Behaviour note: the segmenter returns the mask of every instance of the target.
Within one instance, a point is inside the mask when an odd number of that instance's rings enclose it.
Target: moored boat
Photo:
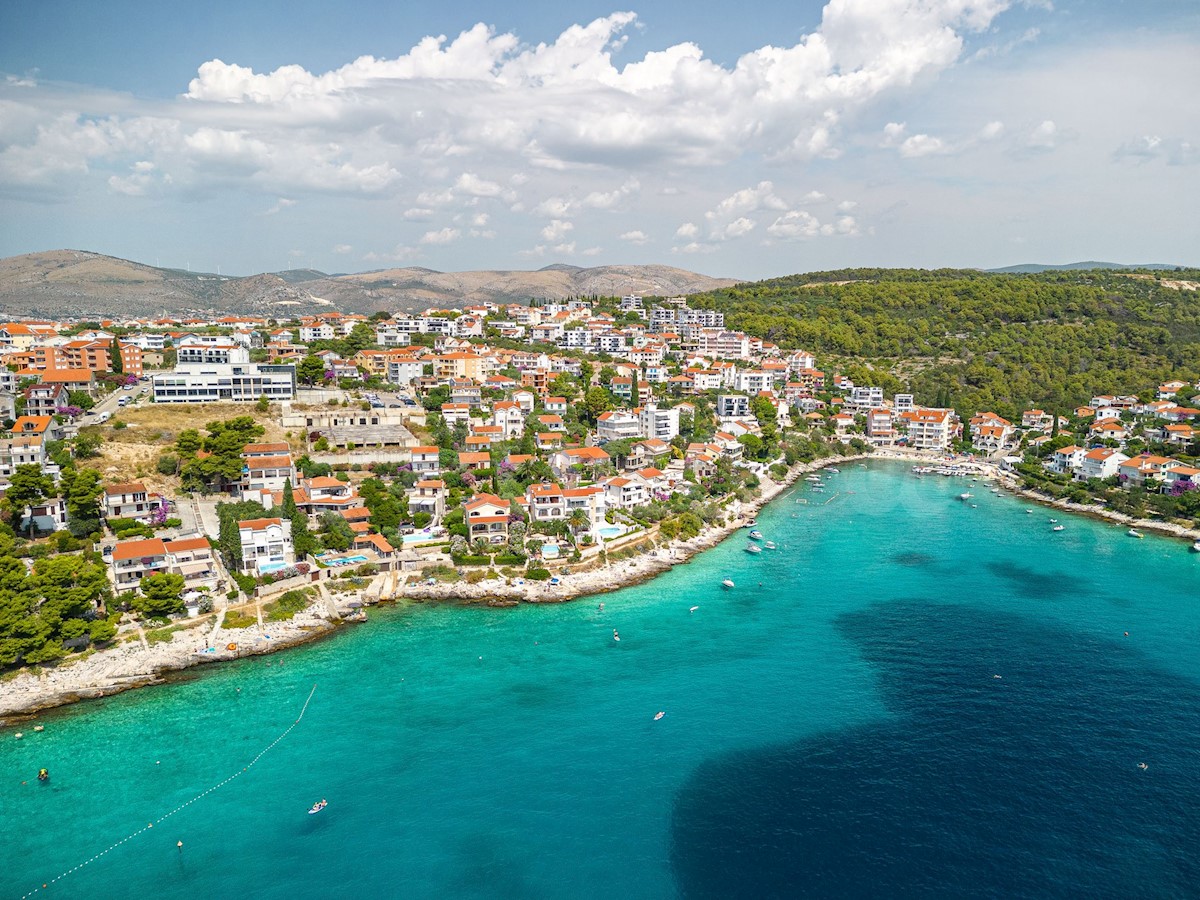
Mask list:
[[[1058,532],[1064,530],[1065,526],[1061,524],[1057,524],[1053,526],[1052,531]]]
[[[1126,532],[1128,536],[1136,538],[1143,538],[1144,536],[1142,533],[1133,528],[1131,528]]]
[[[722,585],[726,588],[735,588],[735,583],[730,579],[727,578],[722,581]]]
[[[765,549],[772,550],[777,550],[777,545],[772,541],[766,541],[764,544]]]
[[[758,554],[762,552],[762,550],[757,544],[750,543],[745,547],[745,551],[752,554]]]
[[[760,540],[764,537],[761,532],[757,530],[753,530],[748,535],[750,539],[755,540]]]

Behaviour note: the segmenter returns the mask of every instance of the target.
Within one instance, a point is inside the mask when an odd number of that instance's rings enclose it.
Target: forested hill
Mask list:
[[[724,310],[728,327],[758,335],[787,349],[798,348],[814,352],[820,363],[845,365],[855,357],[896,374],[896,379],[874,379],[892,390],[911,388],[923,404],[954,405],[960,412],[992,409],[1009,418],[1030,405],[1066,411],[1097,393],[1141,394],[1173,376],[1195,380],[1200,373],[1200,270],[1163,272],[1055,271],[1032,274],[993,274],[970,270],[909,270],[855,269],[801,275],[741,285],[693,297],[693,305]]]

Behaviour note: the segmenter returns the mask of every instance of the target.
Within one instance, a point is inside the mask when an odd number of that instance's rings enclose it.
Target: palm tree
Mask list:
[[[585,529],[590,525],[590,518],[586,512],[582,509],[577,508],[571,512],[568,522],[573,534]]]

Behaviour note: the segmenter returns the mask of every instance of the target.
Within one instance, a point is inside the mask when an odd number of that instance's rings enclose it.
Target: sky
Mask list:
[[[582,0],[527,0],[514,4],[209,0],[206,4],[42,1],[8,6],[0,18],[0,257],[64,248],[94,251],[153,265],[244,275],[306,267],[337,273],[415,266],[447,271],[659,263],[717,276],[753,279],[855,266],[995,266],[1087,260],[1198,265],[1200,163],[1200,5],[1192,0],[775,0],[745,4],[668,0],[623,8]]]

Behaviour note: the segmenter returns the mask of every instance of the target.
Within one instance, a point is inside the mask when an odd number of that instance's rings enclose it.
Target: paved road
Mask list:
[[[105,397],[93,407],[93,409],[79,419],[76,424],[83,426],[96,424],[100,413],[107,412],[111,415],[116,413],[120,408],[120,398],[126,398],[127,405],[137,402],[146,402],[150,386],[148,382],[140,382],[129,390],[121,389],[115,391]]]

